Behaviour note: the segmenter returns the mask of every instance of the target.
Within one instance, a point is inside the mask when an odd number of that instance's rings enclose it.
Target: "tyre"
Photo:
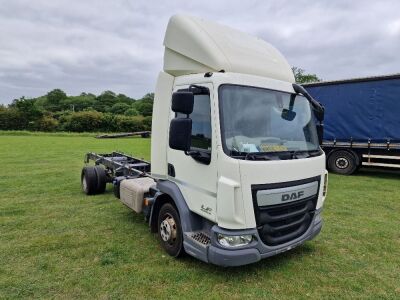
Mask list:
[[[115,197],[119,199],[120,199],[120,184],[118,182],[114,182],[116,183],[113,183],[113,192]]]
[[[183,245],[183,236],[180,219],[179,215],[176,209],[173,205],[169,203],[165,203],[161,208],[159,212],[158,221],[158,235],[161,243],[163,247],[168,254],[173,257],[177,257],[181,256],[184,252]]]
[[[87,166],[82,169],[81,176],[81,186],[84,193],[88,195],[92,195],[96,194],[97,190],[97,185],[98,183],[97,174],[94,166]]]
[[[106,188],[107,178],[106,172],[104,168],[100,166],[94,166],[97,177],[97,185],[96,194],[99,194],[104,193],[104,192]]]
[[[328,167],[332,172],[344,175],[350,175],[354,173],[357,169],[359,164],[356,155],[348,151],[343,150],[339,150],[334,152],[329,155],[328,160]]]

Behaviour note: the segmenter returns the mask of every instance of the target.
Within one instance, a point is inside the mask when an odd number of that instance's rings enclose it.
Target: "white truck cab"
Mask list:
[[[242,265],[287,250],[312,238],[319,233],[322,224],[320,215],[326,192],[325,156],[319,145],[312,103],[303,95],[297,94],[293,87],[294,79],[290,66],[277,50],[262,40],[214,23],[190,17],[178,15],[172,17],[168,25],[165,40],[164,72],[159,75],[155,96],[152,133],[151,175],[158,180],[159,189],[163,192],[163,185],[173,186],[180,199],[189,211],[189,218],[194,218],[201,223],[183,230],[183,244],[186,252],[203,260],[222,265]],[[173,94],[177,103],[188,98],[187,93],[192,94],[193,107],[191,111],[173,110]],[[205,241],[207,250],[200,246],[197,239]],[[182,220],[181,214],[181,222],[192,224],[193,220]]]
[[[300,86],[296,85],[290,66],[278,50],[262,40],[212,22],[177,14],[170,19],[165,36],[164,70],[159,74],[155,94],[152,125],[151,166],[145,162],[117,153],[102,155],[88,154],[88,158],[106,166],[106,173],[123,203],[137,211],[143,210],[153,232],[158,232],[162,245],[169,254],[176,257],[185,252],[203,261],[223,266],[236,266],[253,263],[263,258],[289,250],[315,237],[322,228],[321,212],[327,189],[327,172],[325,168],[325,156],[319,144],[322,133],[323,108]],[[88,173],[104,174],[100,169],[82,171],[83,187],[89,187],[91,178]],[[129,175],[149,177],[146,182],[117,173],[125,167]]]

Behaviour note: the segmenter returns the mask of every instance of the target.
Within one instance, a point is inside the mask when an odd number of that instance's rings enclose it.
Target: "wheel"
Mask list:
[[[94,166],[97,177],[97,185],[96,194],[99,194],[104,193],[104,192],[106,188],[107,178],[106,172],[104,168],[100,166]]]
[[[88,195],[92,195],[96,194],[97,190],[98,181],[96,172],[95,167],[91,166],[87,166],[82,169],[81,176],[81,185],[83,192]]]
[[[332,171],[339,174],[346,175],[350,175],[354,173],[356,171],[359,164],[357,159],[355,155],[348,151],[342,150],[338,150],[340,151],[336,151],[329,155],[328,160],[328,168]]]
[[[184,252],[183,245],[183,237],[180,219],[177,211],[175,207],[169,203],[165,203],[161,208],[159,212],[158,221],[158,233],[160,241],[162,245],[165,250],[170,256],[177,257],[181,256]]]

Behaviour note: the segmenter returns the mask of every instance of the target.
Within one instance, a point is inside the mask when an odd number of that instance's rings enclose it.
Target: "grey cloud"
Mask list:
[[[58,0],[52,1],[0,0],[0,103],[9,103],[12,99],[24,95],[30,97],[38,96],[54,88],[64,89],[68,94],[78,94],[83,91],[97,93],[108,89],[137,98],[154,89],[156,77],[162,66],[162,40],[169,16],[176,13],[186,13],[214,20],[261,37],[276,46],[286,57],[290,64],[301,67],[326,79],[335,79],[393,73],[400,72],[400,60],[396,57],[400,50],[400,3],[396,1],[312,1],[195,1],[74,1]]]

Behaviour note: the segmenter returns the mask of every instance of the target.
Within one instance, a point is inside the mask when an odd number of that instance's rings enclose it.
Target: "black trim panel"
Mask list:
[[[321,176],[318,176],[295,181],[278,183],[254,185],[251,186],[253,203],[258,233],[262,241],[269,246],[276,246],[290,241],[299,237],[307,231],[314,216],[320,190]],[[289,187],[310,183],[316,181],[318,182],[317,194],[309,198],[291,202],[273,205],[263,206],[259,206],[257,202],[257,191]]]

